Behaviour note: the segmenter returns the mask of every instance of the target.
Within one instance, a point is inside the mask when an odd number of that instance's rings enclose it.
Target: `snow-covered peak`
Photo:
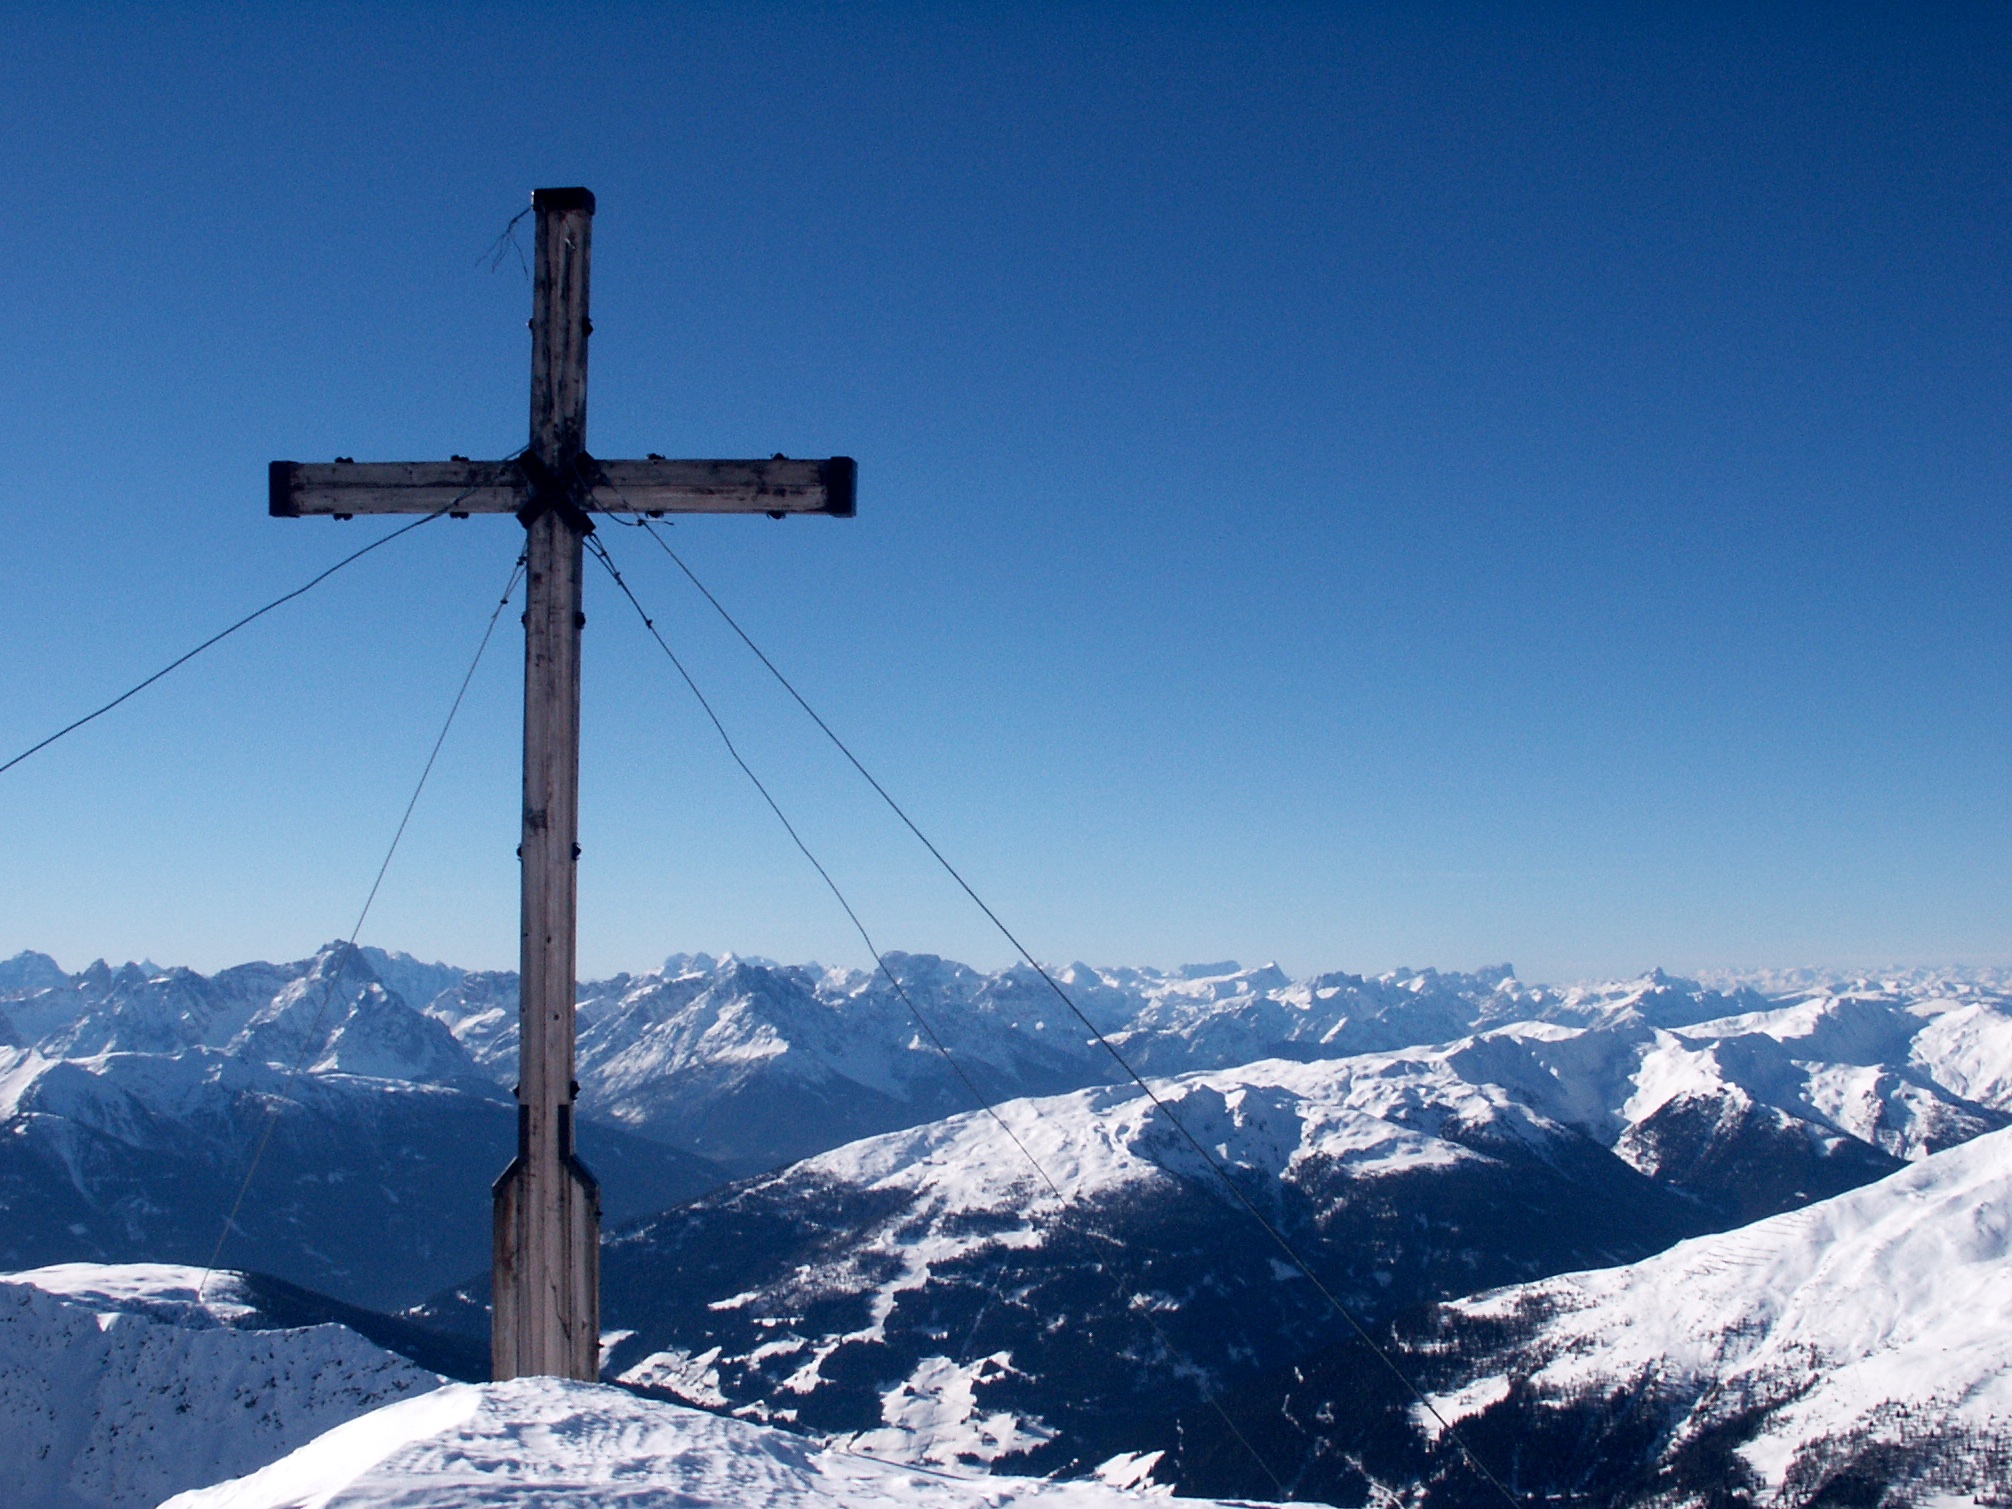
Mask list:
[[[1935,1014],[1914,1038],[1909,1051],[1909,1061],[1956,1093],[1979,1104],[2012,1112],[2012,1014],[1998,1004],[1974,1001]]]
[[[0,1001],[41,991],[60,988],[68,983],[69,977],[51,956],[38,952],[24,950],[11,958],[0,961]]]
[[[1735,1093],[1799,1119],[1819,1138],[1849,1137],[1898,1158],[1916,1159],[2000,1126],[2012,1099],[1990,1071],[1964,1074],[1959,1066],[1968,1060],[1981,1069],[2001,1043],[2012,1068],[2012,1016],[1983,1006],[1928,1017],[1895,1000],[1818,993],[1800,1001],[1656,1033],[1654,1044],[1646,1044],[1620,1113],[1628,1124],[1643,1123],[1674,1102],[1721,1099]]]
[[[312,1073],[343,1073],[418,1083],[478,1082],[485,1078],[447,1027],[410,1006],[382,982],[363,952],[337,943],[316,956],[306,972],[282,986],[224,1046],[232,1054],[260,1062],[305,1068]]]

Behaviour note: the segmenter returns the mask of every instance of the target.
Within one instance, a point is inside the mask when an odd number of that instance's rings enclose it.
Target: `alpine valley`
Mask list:
[[[1059,969],[1054,978],[1153,1090],[1146,1094],[1031,969],[983,973],[927,955],[889,956],[906,1000],[879,974],[680,954],[655,971],[580,986],[581,1146],[604,1184],[604,1375],[652,1415],[633,1429],[695,1432],[693,1409],[810,1439],[817,1449],[941,1474],[1083,1479],[1228,1496],[1446,1505],[1501,1501],[1476,1459],[1515,1494],[1590,1505],[1987,1503],[2012,1457],[2012,980],[1989,971],[1636,980],[1554,990],[1498,969],[1290,979],[1275,968]],[[220,1243],[238,1302],[336,1326],[427,1376],[480,1377],[490,1181],[511,1152],[515,979],[336,945],[307,960],[199,973],[140,964],[70,973],[35,953],[0,964],[0,1258],[8,1266],[211,1263]],[[425,1431],[583,1410],[584,1394],[467,1394]],[[228,1477],[305,1443],[268,1432],[257,1448],[206,1448]],[[63,1324],[43,1280],[17,1321]],[[1421,1403],[1350,1328],[1359,1324],[1430,1400]],[[360,1391],[352,1415],[393,1396]]]

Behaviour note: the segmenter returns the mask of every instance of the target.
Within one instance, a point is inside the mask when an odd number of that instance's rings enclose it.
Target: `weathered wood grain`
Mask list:
[[[579,461],[580,489],[588,511],[615,513],[825,514],[852,518],[856,499],[856,464],[848,457],[821,459],[643,460]],[[271,463],[269,510],[276,517],[424,514],[445,510],[469,514],[516,513],[531,500],[531,485],[520,463],[513,461]]]
[[[594,509],[606,512],[677,513],[821,513],[850,518],[855,512],[856,463],[848,457],[819,460],[770,459],[766,460],[612,460],[595,462],[597,473],[591,493]]]
[[[269,467],[269,512],[276,517],[372,514],[427,514],[445,509],[467,513],[513,513],[523,506],[527,491],[522,471],[515,461],[461,461],[436,462],[306,463],[275,461]]]
[[[592,1382],[598,1375],[599,1206],[597,1189],[573,1153],[581,634],[584,622],[582,522],[572,510],[546,508],[528,522],[523,786],[521,831],[519,1155],[497,1184],[494,1217],[497,1263],[492,1326],[492,1377],[557,1376]],[[577,476],[586,419],[588,277],[593,200],[585,190],[546,190],[533,195],[536,220],[530,456],[546,476]]]

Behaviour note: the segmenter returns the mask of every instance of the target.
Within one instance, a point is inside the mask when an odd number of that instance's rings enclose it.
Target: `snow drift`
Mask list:
[[[500,1384],[451,1386],[352,1421],[246,1478],[175,1496],[161,1509],[287,1509],[338,1504],[344,1509],[474,1509],[534,1504],[545,1509],[733,1509],[758,1504],[773,1509],[1123,1509],[1141,1504],[1141,1494],[1095,1482],[1055,1482],[925,1471],[825,1448],[783,1432],[630,1395],[610,1387],[541,1378]]]

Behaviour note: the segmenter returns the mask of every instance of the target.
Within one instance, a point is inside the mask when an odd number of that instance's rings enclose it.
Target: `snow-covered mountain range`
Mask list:
[[[237,1208],[222,1258],[378,1308],[409,1303],[485,1262],[489,1246],[488,1185],[515,1149],[515,1115],[507,1091],[478,1069],[444,1025],[408,1006],[365,956],[332,949],[298,965],[247,965],[212,976],[133,965],[66,976],[33,954],[0,967],[0,1266],[23,1267],[78,1260],[209,1262],[233,1206]],[[602,1172],[611,1216],[654,1211],[716,1183],[721,1174],[701,1160],[603,1121],[583,1129],[582,1144]],[[236,1195],[261,1144],[264,1152],[242,1205]]]
[[[1549,1028],[1578,1046],[1550,1051],[1576,1058],[1539,1070],[1562,1117],[1606,1143],[1635,1127],[1628,1158],[1736,1199],[1749,1199],[1744,1182],[1720,1178],[1720,1162],[1746,1141],[1792,1130],[1851,1162],[1854,1144],[1903,1160],[1999,1126],[2012,1104],[2012,989],[1995,975],[1932,973],[1798,985],[1774,996],[1731,982],[1719,989],[1654,973],[1635,981],[1558,989],[1522,983],[1507,966],[1462,975],[1412,970],[1371,978],[1336,972],[1294,982],[1274,966],[1198,965],[1170,971],[1074,965],[1054,972],[1075,1003],[1141,1073],[1171,1074],[1278,1059],[1321,1061],[1459,1041],[1520,1025]],[[901,1129],[972,1108],[969,1095],[882,975],[681,954],[653,973],[585,984],[580,990],[580,1077],[587,1111],[743,1172],[767,1169],[871,1133]],[[887,963],[962,1069],[994,1100],[1119,1082],[1124,1075],[1033,971],[1018,966],[987,975],[933,956],[892,954]],[[423,1005],[500,1084],[515,1074],[515,977],[467,976]],[[1697,1167],[1674,1168],[1703,1132],[1700,1118],[1712,1118],[1711,1150]],[[1855,1182],[1891,1166],[1874,1159],[1845,1177]]]
[[[207,1258],[269,1113],[277,1112],[272,1140],[224,1256],[375,1306],[406,1303],[483,1263],[489,1182],[513,1145],[507,1092],[515,1071],[515,980],[370,950],[330,949],[297,964],[246,964],[208,977],[183,969],[96,964],[73,976],[36,953],[0,963],[0,1125],[0,1203],[17,1217],[0,1230],[0,1262]],[[1083,1010],[1146,1073],[1222,1070],[1267,1059],[1328,1063],[1437,1045],[1449,1075],[1519,1098],[1725,1222],[1767,1214],[1876,1178],[1905,1160],[2004,1124],[2012,1104],[2012,998],[1996,976],[1922,975],[1859,982],[1793,982],[1786,996],[1662,977],[1561,990],[1525,984],[1505,966],[1469,974],[1324,975],[1293,982],[1275,968],[1093,969],[1079,963],[1056,974]],[[662,1208],[744,1171],[772,1168],[864,1136],[918,1126],[971,1108],[969,1094],[880,975],[681,954],[656,971],[580,987],[581,1143],[602,1179],[611,1221]],[[929,955],[892,955],[888,961],[962,1070],[991,1098],[1049,1095],[1115,1082],[1122,1073],[1029,969],[981,973]]]
[[[1274,968],[1066,969],[1057,978],[1157,1088],[1155,1107],[1029,971],[978,972],[922,955],[889,960],[960,1066],[1001,1103],[980,1111],[883,979],[807,966],[678,955],[657,972],[581,986],[582,1140],[613,1195],[604,1274],[607,1375],[663,1411],[615,1430],[720,1444],[683,1407],[740,1415],[751,1453],[777,1424],[821,1441],[787,1450],[884,1458],[926,1473],[1144,1473],[1193,1491],[1367,1500],[1393,1487],[1436,1506],[1469,1502],[1454,1456],[1181,1135],[1191,1131],[1365,1323],[1384,1332],[1477,1448],[1543,1492],[1601,1505],[1679,1503],[1713,1472],[1734,1503],[1811,1504],[1889,1468],[1929,1498],[2004,1456],[1985,1369],[2007,1321],[1985,1305],[1968,1362],[1914,1313],[1955,1295],[1892,1275],[1946,1270],[1977,1293],[2004,1272],[2002,1167],[2012,1126],[2012,993],[1990,973],[1698,982],[1663,977],[1553,990],[1497,971],[1287,978]],[[0,1243],[24,1263],[206,1257],[248,1155],[276,1107],[272,1147],[226,1252],[355,1300],[391,1305],[483,1266],[488,1180],[507,1156],[515,981],[368,951],[328,950],[310,960],[201,974],[137,965],[67,974],[38,954],[0,963]],[[601,1394],[481,1394],[371,1490],[386,1502],[427,1502],[409,1463],[470,1464]],[[460,1283],[399,1323],[354,1311],[359,1332],[467,1377],[485,1331],[480,1283]],[[1901,1294],[1867,1329],[1838,1329],[1872,1283]],[[1760,1233],[1772,1257],[1740,1273],[1727,1245]],[[1626,1344],[1677,1318],[1697,1347]],[[1860,1362],[1898,1347],[1887,1382],[1861,1386]],[[342,1317],[290,1290],[293,1319]],[[789,1494],[817,1501],[810,1455]],[[258,1504],[278,1478],[232,1488]],[[1998,1212],[1964,1238],[1961,1212]]]
[[[2012,1023],[1999,1004],[1940,982],[1917,997],[1883,987],[1827,990],[1770,1005],[1657,978],[1605,990],[1537,997],[1538,1011],[1437,1045],[1325,1058],[1273,1059],[1159,1080],[1160,1107],[1129,1083],[1021,1100],[849,1144],[610,1234],[604,1253],[604,1321],[621,1332],[610,1371],[633,1386],[929,1461],[1078,1471],[1118,1450],[1172,1444],[1176,1413],[1237,1391],[1346,1334],[1345,1326],[1218,1183],[1174,1123],[1208,1147],[1358,1316],[1369,1323],[1511,1280],[1642,1260],[1678,1241],[1847,1191],[2008,1124],[2003,1072]],[[484,1296],[479,1281],[426,1307],[430,1322],[479,1332]],[[1246,1019],[1282,1006],[1231,1000],[1228,1011]]]
[[[1221,1188],[1171,1120],[1198,1136],[1334,1289],[1367,1314],[1525,1276],[1642,1257],[1709,1223],[1708,1215],[1573,1129],[1436,1061],[1380,1056],[1304,1064],[1275,1060],[1161,1082],[1164,1111],[1129,1085],[1024,1101],[862,1141],[706,1197],[612,1236],[604,1248],[604,1321],[628,1332],[609,1359],[622,1380],[944,1464],[1009,1463],[1040,1471],[1080,1471],[1152,1434],[1197,1393],[1290,1359],[1336,1326],[1316,1291]]]

